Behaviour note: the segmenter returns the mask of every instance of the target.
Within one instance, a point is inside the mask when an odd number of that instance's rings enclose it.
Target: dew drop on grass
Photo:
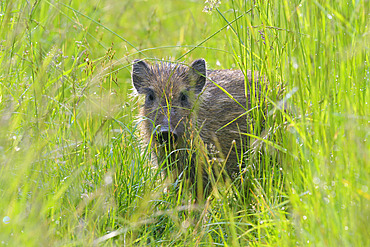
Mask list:
[[[5,224],[9,224],[10,222],[10,217],[9,216],[5,216],[3,219],[3,223]]]
[[[182,222],[182,227],[186,229],[190,226],[190,222],[187,220],[186,220]]]
[[[113,181],[112,177],[110,175],[106,175],[104,179],[106,185],[108,185],[112,183]]]
[[[363,186],[362,186],[361,190],[365,193],[369,192],[368,191],[368,187],[365,185]]]

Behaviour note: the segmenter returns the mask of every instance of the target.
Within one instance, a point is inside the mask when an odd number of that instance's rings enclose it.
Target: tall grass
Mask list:
[[[264,245],[369,246],[369,159],[370,108],[369,31],[368,21],[370,14],[368,1],[250,1],[236,0],[224,1],[208,13],[202,12],[204,1],[76,1],[64,2],[43,0],[39,1],[0,1],[0,213],[0,244],[11,246],[90,245],[233,245]],[[159,169],[151,169],[150,151],[141,145],[135,118],[140,102],[131,96],[130,65],[134,58],[183,60],[187,62],[203,56],[211,69],[230,68],[259,71],[270,81],[263,102],[253,101],[255,105],[269,103],[269,113],[254,111],[250,114],[256,123],[251,125],[250,139],[265,143],[265,154],[255,159],[246,159],[246,167],[238,179],[239,185],[225,182],[204,206],[196,208],[178,195],[162,178]],[[264,135],[256,136],[260,130],[254,128],[264,121]],[[283,86],[284,96],[279,94]]]

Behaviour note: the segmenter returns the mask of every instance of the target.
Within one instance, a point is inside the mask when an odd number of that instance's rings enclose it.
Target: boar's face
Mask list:
[[[133,65],[132,74],[132,81],[136,91],[140,94],[145,95],[145,103],[142,111],[147,119],[145,124],[145,128],[149,128],[151,134],[153,132],[153,128],[155,128],[156,139],[158,143],[162,144],[166,143],[175,144],[184,136],[186,125],[195,103],[197,99],[197,95],[202,91],[206,81],[206,65],[204,59],[198,59],[189,66],[163,62],[159,64],[155,64],[151,65],[141,60],[135,60]]]

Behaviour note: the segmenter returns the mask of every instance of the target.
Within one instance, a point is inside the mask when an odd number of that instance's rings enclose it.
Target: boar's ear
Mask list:
[[[143,89],[146,85],[148,82],[147,78],[148,78],[150,71],[150,69],[148,65],[145,61],[137,59],[133,61],[132,70],[132,82],[135,88],[139,94],[142,94],[144,92]]]
[[[194,84],[195,89],[195,93],[197,93],[197,94],[201,92],[205,84],[206,80],[206,63],[204,59],[197,59],[190,65],[191,69],[190,70],[193,78],[192,78],[195,82],[195,86]]]

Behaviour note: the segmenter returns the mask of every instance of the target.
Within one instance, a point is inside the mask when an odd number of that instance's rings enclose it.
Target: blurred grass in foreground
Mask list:
[[[0,212],[0,244],[11,246],[90,245],[97,243],[105,245],[211,245],[294,245],[369,246],[369,166],[370,100],[369,85],[369,1],[224,1],[209,14],[202,12],[204,1],[84,1],[64,2],[46,1],[0,1],[0,8]],[[148,152],[140,143],[135,117],[138,104],[131,96],[130,65],[133,58],[190,60],[204,56],[211,69],[234,68],[258,70],[270,80],[271,88],[285,84],[285,100],[291,114],[262,116],[255,114],[255,121],[266,121],[266,130],[277,130],[269,133],[270,146],[281,147],[279,158],[270,160],[276,153],[275,148],[268,148],[264,164],[248,164],[242,180],[251,185],[242,189],[247,191],[235,191],[233,184],[221,189],[206,207],[193,210],[192,205],[183,205],[186,198],[176,198],[176,193],[164,193],[165,183],[157,170],[151,169]],[[283,105],[273,92],[269,103]]]

